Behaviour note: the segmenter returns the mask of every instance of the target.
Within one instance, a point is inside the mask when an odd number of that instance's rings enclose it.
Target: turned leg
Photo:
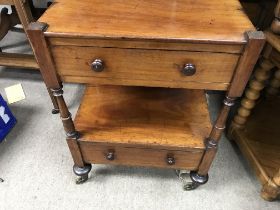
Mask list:
[[[269,201],[272,201],[276,199],[280,196],[280,169],[279,169],[275,176],[266,183],[263,187],[261,193],[262,198]]]
[[[52,114],[58,114],[59,113],[59,109],[56,99],[53,95],[52,91],[48,88],[47,88],[49,95],[51,99],[53,105]]]
[[[48,45],[44,36],[44,32],[47,27],[47,24],[38,22],[33,22],[35,23],[30,23],[26,31],[27,31],[28,36],[38,63],[44,80],[47,86],[51,91],[54,97],[58,107],[63,125],[66,134],[66,138],[74,163],[74,171],[79,178],[77,181],[78,184],[85,182],[88,178],[88,174],[91,168],[91,165],[84,162],[78,142],[79,134],[76,130],[70,113],[64,99],[63,95],[62,84],[56,72],[54,64],[51,55],[47,46]]]
[[[66,105],[65,101],[63,97],[63,92],[62,88],[58,88],[60,89],[51,89],[52,93],[56,100],[60,112],[60,116],[66,133],[67,143],[69,147],[72,157],[74,161],[74,165],[73,169],[74,173],[78,176],[76,183],[79,184],[83,183],[88,179],[88,175],[91,169],[91,164],[88,164],[84,162],[82,156],[79,145],[77,140],[79,139],[79,134],[75,129],[73,121],[71,117],[71,114],[68,109]]]
[[[260,63],[260,65],[257,69],[254,74],[254,78],[250,81],[248,89],[245,92],[245,96],[242,100],[241,102],[241,106],[238,110],[237,114],[234,118],[229,130],[229,135],[231,135],[232,129],[237,128],[243,128],[245,123],[246,123],[247,119],[250,114],[252,109],[255,107],[256,101],[260,96],[260,91],[264,88],[265,84],[264,85],[265,81],[269,78],[270,69],[271,70],[274,66],[268,59],[264,58],[263,59]]]
[[[230,109],[230,107],[234,105],[234,98],[227,97],[224,101],[224,105],[213,127],[209,137],[205,141],[206,150],[204,154],[201,162],[199,167],[197,171],[191,171],[190,173],[190,177],[192,181],[192,182],[187,183],[187,184],[184,188],[187,190],[191,190],[196,188],[201,185],[206,183],[208,180],[208,172],[216,154],[219,141],[222,133],[225,128],[226,119],[227,119]]]
[[[272,80],[271,79],[270,85],[267,90],[267,95],[270,96],[274,96],[278,94],[279,93],[280,83],[280,69],[278,68],[275,73]]]

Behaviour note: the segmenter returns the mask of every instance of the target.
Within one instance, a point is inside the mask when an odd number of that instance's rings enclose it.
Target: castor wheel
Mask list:
[[[88,180],[88,175],[83,175],[81,176],[77,176],[75,182],[77,184],[82,184]]]
[[[56,108],[52,109],[52,114],[58,114],[59,113],[59,109],[54,109]]]
[[[76,182],[76,184],[81,184],[87,181],[88,179],[88,175],[92,167],[91,164],[85,164],[84,167],[81,167],[74,165],[73,168],[74,173],[77,175]]]
[[[189,182],[188,182],[183,185],[183,189],[186,191],[190,191],[195,189],[200,185],[192,181]]]
[[[204,176],[201,176],[196,173],[197,172],[191,171],[192,172],[185,170],[175,170],[176,173],[178,177],[182,180],[183,184],[183,189],[186,191],[194,190],[195,189],[201,185],[206,183],[208,180],[208,175]]]

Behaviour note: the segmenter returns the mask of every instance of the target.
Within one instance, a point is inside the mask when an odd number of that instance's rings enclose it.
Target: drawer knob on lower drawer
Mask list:
[[[167,163],[167,164],[172,165],[176,164],[175,163],[175,159],[173,155],[172,154],[168,154],[166,159]]]
[[[185,76],[191,76],[195,74],[196,70],[196,68],[194,64],[192,64],[188,63],[187,65],[186,63],[181,71]]]
[[[106,155],[106,159],[111,161],[115,159],[115,156],[114,151],[108,151]]]
[[[104,62],[100,59],[96,59],[92,62],[91,67],[95,72],[102,72],[104,69]]]

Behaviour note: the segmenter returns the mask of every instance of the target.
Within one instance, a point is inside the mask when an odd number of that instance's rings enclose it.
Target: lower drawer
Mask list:
[[[163,168],[169,168],[184,169],[193,170],[197,169],[200,162],[203,154],[203,150],[183,151],[172,150],[158,149],[147,148],[125,147],[117,145],[102,145],[94,143],[83,142],[79,142],[84,161],[89,163],[104,164],[114,164],[136,166],[158,167]]]

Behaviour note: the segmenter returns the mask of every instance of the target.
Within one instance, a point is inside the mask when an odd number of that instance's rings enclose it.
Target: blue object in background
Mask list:
[[[7,105],[6,101],[3,99],[1,95],[0,96],[0,142],[2,142],[5,138],[6,136],[15,125],[16,124],[16,120],[12,113]]]

